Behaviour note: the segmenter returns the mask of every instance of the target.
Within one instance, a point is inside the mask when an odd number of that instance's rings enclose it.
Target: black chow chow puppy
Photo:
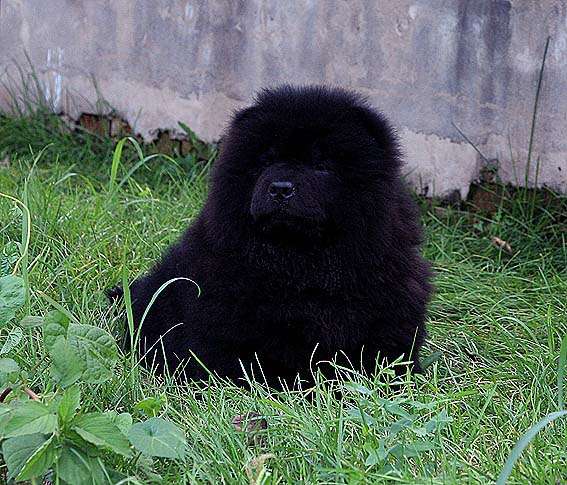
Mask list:
[[[242,376],[242,367],[254,366],[256,378],[274,384],[280,377],[290,382],[297,376],[309,379],[313,364],[339,356],[372,373],[378,356],[390,361],[404,355],[419,372],[418,351],[424,340],[426,305],[431,291],[429,266],[419,255],[421,235],[416,206],[400,177],[401,161],[396,139],[386,120],[356,94],[339,89],[287,86],[261,92],[254,105],[235,114],[223,141],[220,156],[213,169],[210,193],[201,213],[182,238],[147,275],[135,281],[131,289],[135,322],[138,326],[154,293],[168,280],[183,277],[197,282],[203,292],[199,297],[195,284],[179,278],[161,292],[144,319],[141,331],[143,350],[155,346],[149,358],[162,367],[164,356],[171,370],[192,352],[212,371],[235,380]],[[190,379],[206,378],[206,373],[196,359],[190,359],[184,371]]]

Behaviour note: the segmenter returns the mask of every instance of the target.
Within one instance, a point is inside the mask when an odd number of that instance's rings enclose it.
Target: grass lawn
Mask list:
[[[506,200],[492,217],[422,204],[427,240],[424,251],[436,270],[436,292],[429,313],[429,339],[422,356],[433,361],[423,376],[408,377],[398,389],[386,386],[387,379],[359,375],[346,369],[337,369],[337,380],[319,380],[314,389],[276,393],[257,385],[250,391],[219,381],[181,385],[171,379],[161,380],[134,365],[130,356],[121,355],[111,377],[95,385],[77,381],[82,395],[81,410],[130,412],[135,422],[157,413],[186,431],[187,451],[184,459],[152,459],[140,453],[125,457],[106,451],[99,457],[108,466],[143,483],[490,483],[496,480],[510,452],[523,433],[549,413],[558,411],[558,365],[562,338],[567,332],[567,200],[540,193],[532,214],[521,195]],[[43,316],[58,305],[82,323],[102,327],[117,337],[123,332],[123,322],[109,311],[103,290],[120,282],[126,273],[130,281],[151,265],[165,247],[174,240],[198,212],[206,194],[206,171],[189,170],[185,159],[178,168],[168,161],[152,159],[117,186],[135,162],[125,162],[111,178],[112,153],[73,147],[73,154],[60,140],[39,157],[10,149],[8,165],[0,166],[0,192],[25,201],[31,214],[31,235],[28,255],[15,272],[20,275],[28,269],[30,297],[15,322],[26,316]],[[517,461],[508,483],[554,484],[567,483],[567,419],[558,419],[538,433]],[[46,352],[41,328],[30,326],[9,354],[27,374],[24,385],[47,401],[62,393],[50,376],[51,359]],[[22,212],[10,199],[0,198],[0,246],[4,275],[14,269],[13,242],[22,241]],[[234,428],[233,417],[255,411],[266,419],[267,429],[245,433]],[[490,242],[494,235],[511,244],[510,254]],[[153,411],[135,403],[153,397]],[[0,346],[7,336],[6,328],[0,330]]]

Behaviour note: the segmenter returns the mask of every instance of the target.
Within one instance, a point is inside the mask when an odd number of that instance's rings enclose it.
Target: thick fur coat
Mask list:
[[[420,256],[421,233],[416,205],[401,178],[402,161],[394,133],[385,118],[354,93],[339,89],[286,86],[261,92],[253,105],[236,113],[225,134],[219,158],[212,169],[210,192],[201,213],[182,237],[149,273],[132,283],[133,316],[138,326],[154,293],[168,280],[183,277],[199,283],[201,295],[193,283],[180,279],[166,286],[146,315],[141,331],[142,351],[154,346],[147,358],[161,367],[166,362],[172,371],[184,360],[186,377],[197,380],[208,375],[192,353],[215,374],[237,380],[252,367],[256,379],[276,383],[281,378],[291,381],[298,376],[309,379],[318,361],[332,360],[337,355],[370,372],[375,370],[377,356],[391,361],[403,355],[419,371],[418,351],[425,338],[426,307],[431,290],[429,265]]]

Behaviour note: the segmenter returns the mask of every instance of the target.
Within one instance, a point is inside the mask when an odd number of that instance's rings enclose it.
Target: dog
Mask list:
[[[174,370],[183,362],[183,375],[190,379],[206,379],[208,370],[228,379],[239,380],[245,371],[272,385],[300,378],[309,380],[317,363],[340,358],[369,373],[385,359],[388,363],[402,357],[415,372],[420,372],[419,351],[426,336],[425,324],[427,305],[432,290],[430,265],[419,255],[422,237],[417,206],[401,176],[402,160],[397,137],[387,120],[356,93],[338,88],[288,85],[261,91],[252,105],[235,113],[223,137],[219,158],[213,165],[209,193],[201,212],[178,242],[168,249],[152,270],[131,284],[132,311],[146,357],[156,368]],[[121,297],[121,288],[111,291],[111,298]],[[161,288],[150,309],[149,303]]]

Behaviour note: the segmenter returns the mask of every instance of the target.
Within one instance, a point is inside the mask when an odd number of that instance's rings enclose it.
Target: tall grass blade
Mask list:
[[[192,283],[196,286],[198,293],[198,298],[201,294],[201,289],[197,282],[189,278],[185,277],[176,277],[171,279],[170,279],[161,285],[156,291],[153,295],[144,312],[141,319],[138,331],[139,332],[149,312],[155,301],[162,292],[171,284],[177,281],[183,280],[188,281]]]
[[[129,331],[130,339],[130,346],[131,352],[134,348],[134,323],[131,298],[130,287],[128,281],[128,274],[126,262],[126,252],[124,249],[122,259],[122,284],[124,303],[126,309],[127,321]]]
[[[511,473],[516,462],[525,448],[527,447],[536,434],[554,420],[567,415],[567,410],[551,413],[546,416],[527,431],[524,434],[516,444],[512,450],[496,482],[496,485],[505,485]]]
[[[550,41],[550,37],[548,36],[546,41],[542,63],[540,68],[536,93],[532,115],[532,121],[531,126],[527,160],[525,174],[525,187],[527,191],[529,181],[529,177],[531,166],[531,161],[533,150],[534,139],[536,127],[538,107],[541,91],[543,76]]]
[[[29,248],[30,239],[31,235],[31,214],[26,204],[18,199],[10,195],[0,192],[0,197],[8,199],[16,203],[21,208],[23,212],[22,229],[22,243],[19,257],[14,265],[13,269],[12,274],[16,274],[18,270],[19,266],[24,260],[27,256]]]
[[[131,334],[130,333],[131,349],[132,355],[134,355],[134,349],[137,349],[140,341],[142,327],[151,308],[158,297],[170,284],[180,280],[188,281],[194,284],[197,289],[197,296],[200,297],[201,293],[201,287],[193,280],[186,277],[176,277],[167,281],[160,286],[153,295],[150,301],[146,307],[138,326],[136,332],[134,332],[134,324],[133,319],[128,323]],[[126,304],[126,294],[128,291],[128,299],[129,301],[127,307],[129,306],[131,312],[131,297],[127,283],[123,285],[124,292],[124,298]],[[172,330],[180,324],[178,324],[168,330],[167,333]],[[132,371],[137,365],[137,364],[132,367]],[[132,338],[133,334],[135,338]]]
[[[137,140],[132,137],[124,137],[116,145],[113,155],[109,184],[109,192],[113,192],[117,188],[121,188],[137,170],[151,160],[158,158],[162,158],[172,163],[179,168],[179,164],[172,158],[164,154],[154,154],[149,156],[145,156],[141,147]],[[136,151],[139,159],[137,163],[128,171],[117,185],[118,170],[121,162],[123,150],[126,142],[130,142]]]
[[[52,306],[68,317],[73,323],[77,324],[81,323],[72,313],[63,306],[41,290],[36,290],[41,296],[43,298]]]
[[[146,157],[142,157],[127,173],[117,186],[122,187],[137,170],[148,162],[153,159],[159,158],[163,158],[177,166],[178,166],[177,162],[172,158],[167,155],[163,154],[154,154]]]
[[[488,159],[481,151],[465,134],[454,122],[452,123],[454,127],[458,132],[465,140],[479,155],[484,161],[485,163],[489,163]]]
[[[109,191],[111,192],[114,190],[116,182],[119,165],[122,157],[123,148],[128,138],[124,138],[119,140],[116,146],[113,154],[109,184]]]

